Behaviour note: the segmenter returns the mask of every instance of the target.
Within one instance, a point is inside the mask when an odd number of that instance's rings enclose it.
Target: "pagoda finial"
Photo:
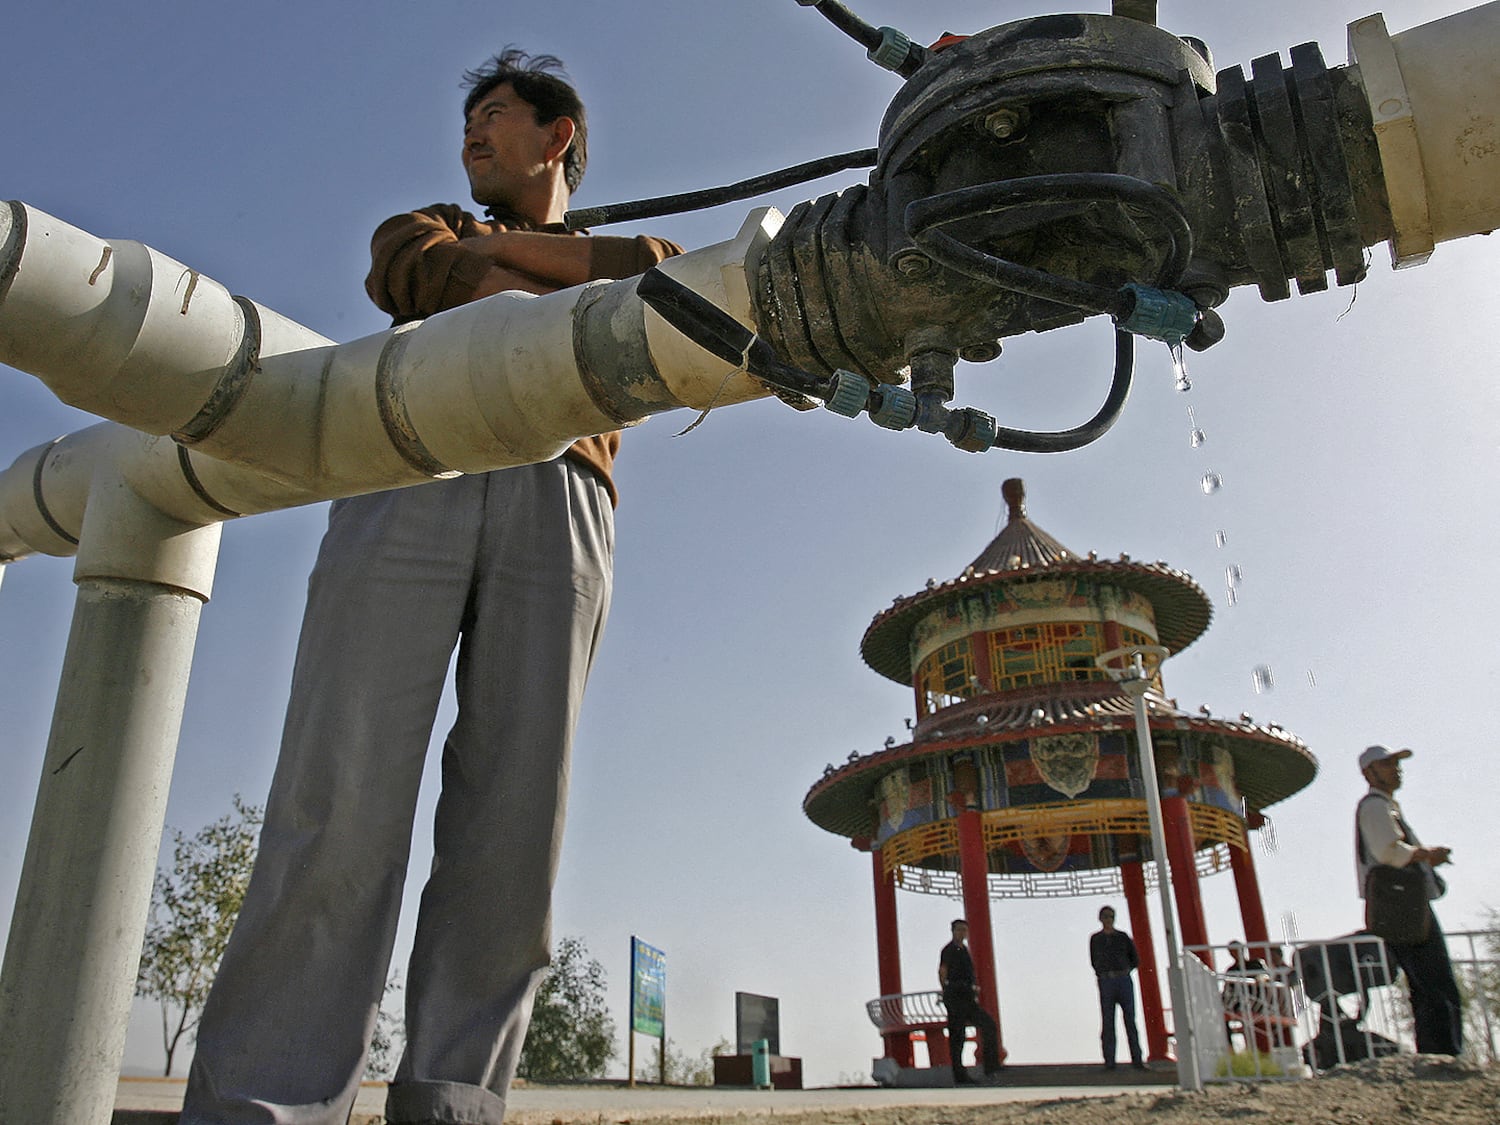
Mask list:
[[[1025,488],[1023,478],[1011,478],[1004,481],[1002,485],[1002,496],[1008,506],[1008,522],[1015,522],[1026,518],[1025,497]]]

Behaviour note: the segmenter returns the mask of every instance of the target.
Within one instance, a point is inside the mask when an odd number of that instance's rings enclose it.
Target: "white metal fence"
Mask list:
[[[1277,944],[1250,947],[1236,960],[1230,946],[1188,947],[1184,974],[1192,1017],[1200,1072],[1204,1081],[1248,1081],[1296,1079],[1342,1064],[1414,1050],[1411,1013],[1399,968],[1381,940],[1369,934],[1359,933],[1287,948]],[[1500,930],[1452,932],[1447,937],[1451,960],[1465,1003],[1465,1056],[1484,1062],[1500,1062]]]
[[[903,1030],[930,1025],[946,1025],[947,1011],[939,991],[883,995],[866,1003],[867,1014],[873,1024],[883,1033]]]

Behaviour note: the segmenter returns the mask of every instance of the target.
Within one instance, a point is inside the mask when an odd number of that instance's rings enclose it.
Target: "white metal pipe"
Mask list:
[[[4,313],[5,362],[40,377],[63,401],[149,432],[167,433],[189,422],[213,391],[220,372],[231,364],[245,336],[244,311],[221,285],[137,242],[99,239],[35,209],[14,202],[0,207],[0,276],[11,275],[0,287]]]
[[[0,1121],[58,1125],[104,1125],[111,1117],[199,616],[211,586],[221,524],[195,527],[162,516],[106,467],[91,489],[75,574],[78,594],[0,981]]]
[[[0,477],[0,562],[30,553],[77,554],[78,601],[0,984],[0,1119],[55,1125],[108,1121],[146,916],[199,610],[209,594],[221,520],[236,515],[554,457],[576,436],[628,424],[658,409],[739,401],[766,393],[756,382],[695,348],[675,348],[664,379],[646,332],[649,314],[627,283],[602,283],[538,299],[505,294],[418,325],[339,346],[196,278],[215,317],[206,332],[218,342],[205,352],[174,338],[192,302],[171,309],[142,291],[143,310],[122,302],[116,285],[148,289],[173,270],[144,247],[104,254],[86,277],[78,269],[100,244],[64,225],[33,222],[37,213],[12,207],[34,234],[43,226],[43,252],[29,254],[18,229],[0,230],[0,358],[36,372],[73,405],[126,419],[141,430],[108,421],[29,451]],[[743,262],[748,246],[775,233],[774,212],[763,212],[730,241],[678,268],[715,302],[750,318]],[[44,323],[47,302],[69,314],[59,323]],[[60,357],[71,349],[85,361],[75,370]],[[242,334],[232,349],[222,345],[236,323]],[[140,374],[155,364],[159,382]]]
[[[1429,257],[1438,243],[1500,228],[1500,66],[1500,2],[1491,2],[1391,36],[1380,13],[1356,21],[1348,27],[1349,63],[1366,95],[1378,145],[1394,231],[1390,246],[1394,266],[1418,265]]]
[[[630,425],[660,410],[729,404],[767,395],[759,381],[686,340],[639,301],[633,280],[596,283],[539,297],[506,293],[340,346],[145,248],[97,239],[23,204],[0,206],[0,360],[36,375],[70,404],[153,436],[133,441],[97,427],[24,454],[0,482],[0,557],[69,552],[82,520],[88,481],[103,456],[165,513],[200,522],[554,458],[578,437]],[[671,260],[662,267],[748,325],[754,323],[744,262],[780,229],[780,214],[764,208],[750,215],[735,238]]]

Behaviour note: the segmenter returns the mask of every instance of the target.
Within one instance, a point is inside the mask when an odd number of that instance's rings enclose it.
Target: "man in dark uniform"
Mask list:
[[[955,1085],[974,1082],[962,1065],[962,1056],[969,1026],[973,1026],[978,1032],[983,1070],[986,1077],[993,1077],[1000,1069],[997,1029],[994,1019],[978,1003],[978,987],[973,962],[967,947],[968,925],[963,918],[951,923],[952,939],[941,951],[938,973],[943,999],[948,1015],[948,1037]]]
[[[1090,959],[1097,978],[1102,1021],[1101,1040],[1105,1069],[1115,1069],[1116,1043],[1115,1008],[1119,1007],[1125,1025],[1128,1045],[1133,1065],[1136,1069],[1147,1069],[1142,1056],[1135,1019],[1134,994],[1131,974],[1138,966],[1138,955],[1131,936],[1114,928],[1115,913],[1112,907],[1104,906],[1098,915],[1102,928],[1090,937]]]

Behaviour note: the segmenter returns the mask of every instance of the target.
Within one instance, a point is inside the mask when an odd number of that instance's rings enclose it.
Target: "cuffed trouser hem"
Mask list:
[[[396,1082],[388,1087],[385,1111],[386,1122],[393,1125],[502,1125],[505,1112],[505,1100],[484,1087],[452,1082]]]

